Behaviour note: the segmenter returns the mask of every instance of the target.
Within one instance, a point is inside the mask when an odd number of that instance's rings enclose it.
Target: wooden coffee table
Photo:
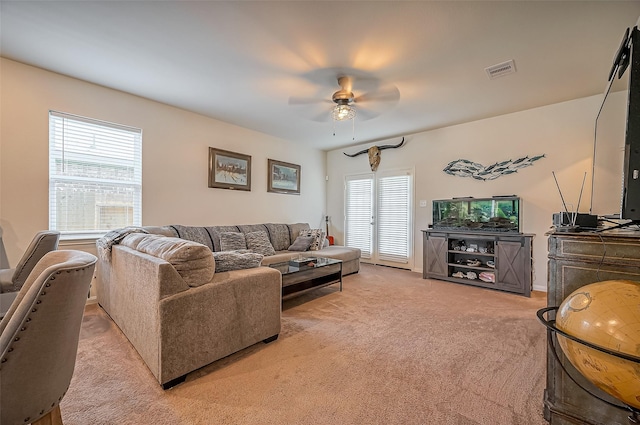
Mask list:
[[[279,270],[282,274],[282,295],[283,299],[295,295],[299,295],[305,292],[335,283],[339,283],[339,290],[342,291],[342,261],[334,259],[316,257],[318,258],[308,258],[302,261],[300,266],[298,267],[287,262],[270,264],[269,267]]]

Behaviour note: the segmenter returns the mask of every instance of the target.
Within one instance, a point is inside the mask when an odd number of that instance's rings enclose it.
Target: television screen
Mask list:
[[[627,111],[627,97],[630,72],[625,72],[621,78],[616,74],[610,84],[604,98],[601,108],[596,120],[593,169],[592,214],[612,218],[619,218],[623,191],[623,173]]]
[[[616,54],[602,105],[596,119],[592,181],[591,213],[610,218],[619,218],[636,222],[640,220],[640,32],[636,26],[631,31],[627,31]]]

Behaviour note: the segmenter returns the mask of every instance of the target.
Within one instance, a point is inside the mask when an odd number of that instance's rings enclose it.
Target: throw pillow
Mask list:
[[[220,243],[221,251],[232,251],[236,250],[247,249],[247,246],[244,233],[236,232],[221,232],[220,235]]]
[[[305,251],[309,250],[310,246],[314,242],[315,238],[316,237],[310,236],[298,236],[294,242],[288,249],[290,251]]]
[[[306,230],[310,229],[310,227],[308,223],[295,223],[293,224],[289,224],[287,225],[289,229],[290,235],[290,244],[300,235],[300,231],[302,230]]]
[[[245,233],[247,248],[253,252],[266,256],[275,255],[275,250],[270,241],[268,236],[266,232],[262,231],[257,231],[253,232]]]
[[[131,234],[122,240],[121,245],[131,248],[162,259],[170,263],[184,280],[186,284],[192,287],[200,286],[210,281],[214,275],[215,267],[214,259],[210,250],[207,246],[199,243],[179,238],[137,233]]]
[[[325,232],[321,229],[307,229],[300,231],[299,236],[310,236],[314,237],[314,241],[311,244],[309,249],[310,251],[319,250],[323,248],[326,237]]]
[[[238,251],[227,251],[213,252],[213,256],[215,260],[215,273],[259,267],[263,258],[260,254],[250,252],[246,252]]]

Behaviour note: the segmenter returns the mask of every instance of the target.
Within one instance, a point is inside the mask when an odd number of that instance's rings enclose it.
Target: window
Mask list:
[[[49,229],[59,231],[68,238],[84,238],[99,237],[110,230],[127,226],[141,226],[141,194],[142,172],[141,156],[142,130],[138,129],[58,112],[50,111],[49,116]]]

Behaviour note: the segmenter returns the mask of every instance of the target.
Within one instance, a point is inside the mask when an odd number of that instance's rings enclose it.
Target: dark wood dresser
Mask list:
[[[618,279],[640,281],[640,232],[619,230],[617,231],[570,233],[552,232],[548,234],[548,283],[547,306],[557,306],[573,291],[585,285],[599,281]],[[573,425],[577,424],[600,425],[629,425],[627,410],[611,406],[599,400],[582,389],[569,378],[558,363],[549,348],[547,354],[547,381],[544,396],[544,417],[553,425]],[[593,393],[607,400],[620,404],[585,380],[559,352],[564,366],[579,383]]]

